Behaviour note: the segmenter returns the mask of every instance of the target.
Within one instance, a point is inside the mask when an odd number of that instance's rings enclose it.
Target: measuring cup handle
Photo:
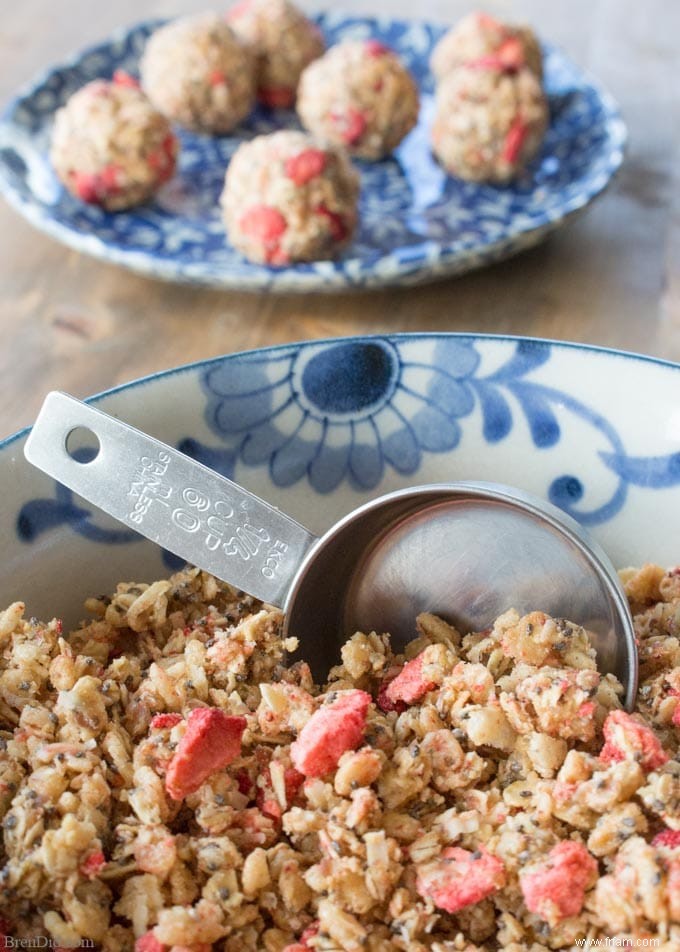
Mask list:
[[[47,396],[24,448],[28,461],[94,505],[136,531],[194,565],[267,602],[282,606],[293,576],[316,538],[297,522],[248,491],[174,449],[103,412],[64,393],[52,392]],[[79,429],[91,432],[100,446],[95,458],[80,463],[68,450],[69,436]]]

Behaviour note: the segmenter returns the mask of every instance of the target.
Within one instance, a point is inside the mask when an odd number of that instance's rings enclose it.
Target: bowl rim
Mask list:
[[[680,362],[633,351],[594,344],[524,335],[481,333],[462,331],[416,332],[357,334],[323,338],[310,338],[235,351],[193,361],[163,370],[153,372],[95,393],[84,398],[84,402],[95,404],[119,393],[148,385],[158,380],[162,380],[218,364],[224,361],[259,354],[275,355],[291,348],[392,339],[403,340],[422,339],[426,340],[451,339],[543,344],[567,351],[582,351],[590,355],[605,355],[638,363],[649,364],[680,372]],[[0,439],[0,454],[26,436],[32,428],[30,424]]]

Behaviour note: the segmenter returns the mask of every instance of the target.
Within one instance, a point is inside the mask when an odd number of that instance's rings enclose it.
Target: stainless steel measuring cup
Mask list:
[[[67,395],[55,391],[47,396],[24,450],[28,461],[123,523],[191,563],[265,601],[285,608],[285,631],[300,639],[300,652],[320,679],[338,659],[340,646],[355,630],[389,632],[398,648],[415,636],[415,617],[422,611],[436,612],[465,632],[486,629],[500,613],[512,607],[522,613],[538,610],[582,625],[592,632],[600,669],[615,673],[625,686],[625,703],[631,707],[637,690],[637,656],[631,615],[617,575],[607,556],[576,522],[551,505],[518,490],[493,483],[462,482],[419,486],[390,493],[356,508],[318,538],[294,520],[240,486],[164,444],[102,412]],[[99,450],[92,460],[80,463],[68,452],[69,435],[81,428],[95,435]]]

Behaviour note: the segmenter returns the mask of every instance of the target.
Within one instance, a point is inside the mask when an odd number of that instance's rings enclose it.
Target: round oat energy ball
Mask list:
[[[251,261],[277,266],[293,263],[334,257],[351,239],[358,220],[357,204],[359,192],[359,178],[344,151],[325,144],[313,137],[301,132],[284,130],[256,138],[239,146],[228,167],[221,202],[227,232],[231,243]]]
[[[270,107],[287,108],[293,106],[300,76],[305,67],[324,52],[325,44],[320,29],[288,0],[240,0],[227,12],[227,20],[237,36],[254,48],[257,58],[257,95],[260,102]]]
[[[416,124],[419,106],[418,90],[413,77],[392,50],[377,40],[345,41],[333,47],[303,72],[298,90],[297,110],[302,123],[309,131],[331,143],[345,147],[352,155],[369,160],[378,160],[389,154]]]
[[[140,65],[143,88],[154,105],[169,118],[190,130],[215,134],[226,134],[236,127],[251,111],[255,98],[255,64],[251,50],[241,42],[223,19],[210,13],[177,19],[155,31],[148,40]]]
[[[469,62],[497,61],[505,67],[519,69],[526,66],[540,79],[542,75],[542,53],[539,41],[533,31],[527,26],[504,23],[487,14],[479,12],[469,14],[443,36],[435,47],[430,60],[431,69],[438,81],[442,79],[454,69]]]
[[[166,118],[155,109],[138,87],[137,83],[124,73],[117,73],[113,81],[96,80],[79,89],[56,114],[52,136],[50,157],[57,176],[73,195],[85,202],[99,205],[110,211],[123,210],[146,202],[174,173],[179,146]]]
[[[540,82],[530,70],[508,71],[470,65],[456,69],[438,86],[432,134],[433,151],[441,164],[450,174],[467,180],[503,184],[513,179],[538,151],[548,124],[548,106]]]

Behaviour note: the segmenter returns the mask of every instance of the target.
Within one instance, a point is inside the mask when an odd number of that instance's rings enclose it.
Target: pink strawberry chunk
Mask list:
[[[275,794],[272,782],[270,766],[266,766],[260,776],[256,798],[256,803],[262,813],[277,822],[281,820],[283,810]],[[284,782],[286,805],[290,807],[304,781],[304,776],[293,767],[284,767]]]
[[[240,228],[246,235],[260,240],[266,244],[274,242],[286,231],[287,225],[284,216],[274,207],[263,205],[254,205],[246,209],[239,222]]]
[[[340,695],[336,700],[318,709],[304,726],[298,738],[291,746],[291,757],[294,767],[306,777],[321,777],[334,769],[343,753],[357,748],[362,741],[366,725],[366,715],[371,699],[370,695],[360,690],[350,690]]]
[[[522,67],[525,61],[524,50],[521,41],[516,37],[509,37],[497,48],[497,55],[504,64],[507,69],[516,70]]]
[[[88,878],[93,878],[97,876],[106,865],[105,856],[101,850],[91,852],[79,867],[81,874]]]
[[[401,671],[388,685],[384,693],[387,700],[394,704],[401,702],[412,704],[419,700],[436,686],[435,682],[425,676],[423,672],[424,657],[422,653],[405,664]]]
[[[512,164],[517,161],[528,131],[526,126],[520,117],[516,116],[511,125],[504,142],[502,154],[502,159],[510,164]]]
[[[236,3],[227,11],[226,18],[228,20],[236,19],[248,13],[251,7],[251,0],[239,0],[241,1]]]
[[[290,179],[298,186],[304,185],[320,175],[325,170],[327,158],[325,153],[321,149],[308,148],[287,159],[284,166],[285,174]]]
[[[615,710],[608,714],[603,727],[605,743],[600,754],[600,760],[607,764],[633,758],[647,771],[653,771],[664,765],[669,759],[659,740],[650,728],[622,710]]]
[[[391,52],[390,48],[380,41],[374,39],[370,39],[365,42],[365,48],[369,56],[379,58]]]
[[[311,948],[308,941],[318,934],[320,927],[318,921],[316,921],[306,928],[301,935],[298,942],[290,944],[283,949],[282,952],[308,952]]]
[[[323,202],[314,208],[316,214],[326,219],[333,240],[339,243],[345,240],[349,234],[349,230],[343,216],[329,209]]]
[[[338,128],[340,136],[343,142],[348,145],[354,145],[358,143],[365,133],[367,126],[367,122],[365,114],[353,107],[349,107],[343,114],[331,113],[331,119]]]
[[[116,69],[113,75],[113,81],[115,85],[131,88],[140,88],[140,82],[132,76],[127,71],[120,69]]]
[[[586,888],[597,872],[597,862],[582,844],[566,839],[552,848],[545,862],[520,876],[520,884],[526,905],[529,910],[549,923],[554,923],[562,919],[578,915],[582,910]]]
[[[172,728],[182,721],[182,716],[177,713],[160,713],[151,718],[150,727],[153,729],[161,729]]]
[[[423,898],[431,900],[437,907],[451,913],[455,913],[488,897],[505,885],[505,870],[502,862],[483,848],[473,852],[457,847],[449,847],[442,852],[440,858],[435,862],[422,867],[416,882],[416,889]]]
[[[241,738],[246,726],[245,717],[231,716],[216,708],[197,708],[188,713],[187,728],[169,765],[165,782],[166,790],[171,798],[178,801],[199,789],[206,779],[232,762],[241,753]]]
[[[135,952],[166,952],[167,947],[159,942],[151,930],[137,939],[135,943]]]
[[[666,828],[658,833],[652,840],[652,845],[671,849],[680,848],[680,830],[674,830]]]

